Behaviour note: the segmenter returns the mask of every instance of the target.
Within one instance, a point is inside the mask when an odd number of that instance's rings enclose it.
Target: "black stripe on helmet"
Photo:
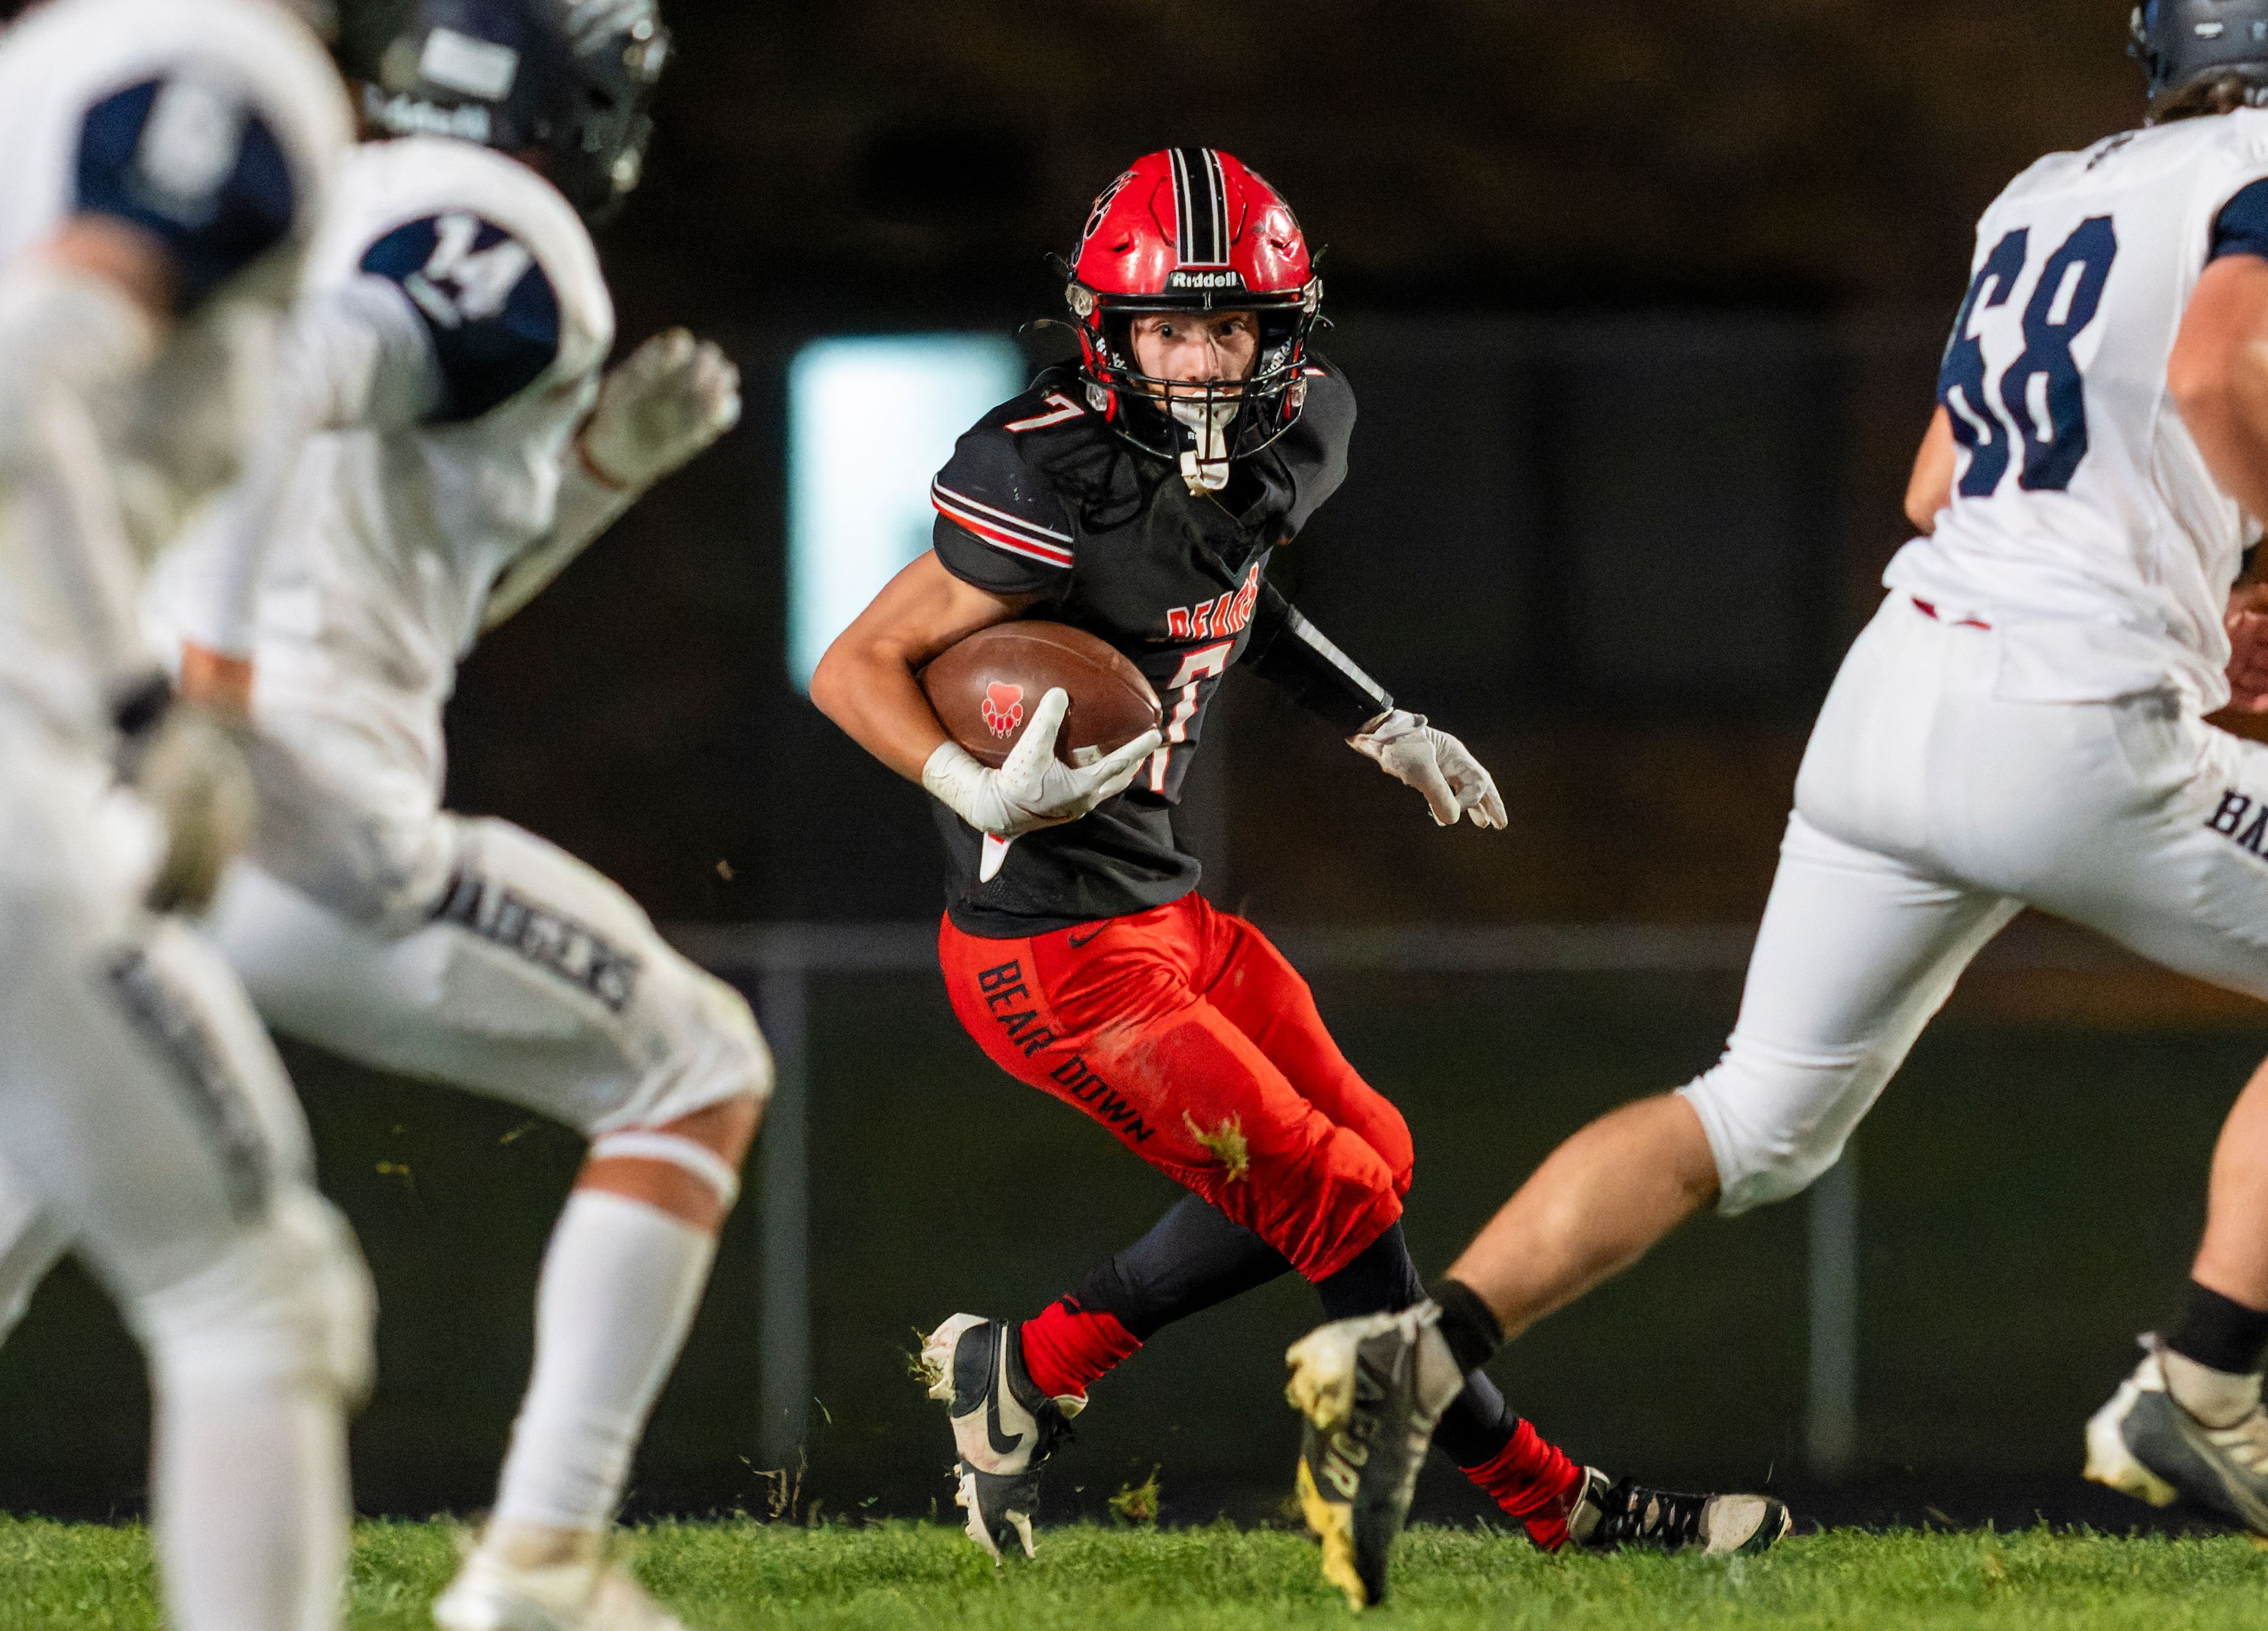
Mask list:
[[[1229,238],[1228,208],[1225,173],[1217,150],[1203,149],[1213,250],[1209,259],[1214,263],[1226,264],[1229,259]]]
[[[1178,148],[1170,150],[1175,188],[1177,263],[1185,266],[1222,265],[1226,260],[1226,206],[1225,184],[1216,153],[1206,148]]]
[[[1176,148],[1168,151],[1174,183],[1175,218],[1174,229],[1176,265],[1187,265],[1194,259],[1192,241],[1195,213],[1192,203],[1193,179],[1191,175],[1190,150]]]

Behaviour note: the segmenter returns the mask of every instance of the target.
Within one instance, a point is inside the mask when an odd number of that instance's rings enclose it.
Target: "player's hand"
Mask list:
[[[688,462],[737,423],[741,410],[737,368],[720,349],[681,328],[666,330],[648,339],[604,378],[595,404],[579,435],[583,461],[600,481],[621,491],[640,491]]]
[[[2226,672],[2232,691],[2231,710],[2244,713],[2268,713],[2268,584],[2247,582],[2237,585],[2230,594],[2224,623],[2233,651]]]
[[[1349,745],[1377,762],[1386,772],[1422,793],[1439,825],[1450,826],[1468,816],[1477,827],[1501,829],[1507,825],[1506,811],[1491,776],[1455,736],[1429,726],[1425,717],[1396,708],[1363,734],[1348,738]]]
[[[992,770],[951,740],[940,744],[924,766],[923,786],[977,830],[1002,839],[1075,820],[1124,790],[1162,738],[1154,728],[1087,767],[1064,765],[1055,756],[1055,741],[1070,702],[1066,692],[1060,687],[1049,690],[1037,704],[1019,741],[999,769]]]
[[[199,703],[146,693],[121,712],[120,773],[155,810],[164,824],[167,845],[145,899],[153,911],[201,911],[213,897],[228,864],[248,843],[255,817],[255,790],[239,734],[239,717]]]

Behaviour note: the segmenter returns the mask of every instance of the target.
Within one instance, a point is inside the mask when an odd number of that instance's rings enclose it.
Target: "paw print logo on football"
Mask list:
[[[962,638],[933,658],[918,674],[924,693],[953,740],[984,765],[1002,767],[1049,690],[1060,687],[1066,694],[1068,708],[1053,744],[1057,760],[1067,765],[1090,764],[1150,730],[1161,729],[1162,711],[1150,683],[1127,657],[1093,634],[1050,621],[1017,619],[987,626]]]
[[[1024,688],[1019,685],[996,681],[987,683],[981,708],[984,721],[995,736],[1005,740],[1024,720],[1025,711],[1022,701]]]

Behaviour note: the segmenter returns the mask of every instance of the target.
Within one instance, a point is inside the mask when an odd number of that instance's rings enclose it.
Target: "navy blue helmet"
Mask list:
[[[2268,0],[2146,0],[2132,12],[2131,53],[2141,63],[2147,77],[2149,100],[2154,110],[2176,93],[2200,81],[2232,72],[2268,82]]]
[[[351,10],[339,49],[345,72],[362,85],[363,114],[369,124],[392,134],[438,134],[463,137],[517,156],[537,157],[547,175],[588,220],[607,219],[637,183],[652,126],[646,106],[669,54],[670,40],[653,0],[401,0]]]

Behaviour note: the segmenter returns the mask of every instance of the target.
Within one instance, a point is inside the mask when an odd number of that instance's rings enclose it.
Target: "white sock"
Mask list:
[[[2169,1391],[2176,1404],[2208,1428],[2225,1428],[2237,1423],[2261,1404],[2262,1376],[2230,1373],[2212,1369],[2168,1347],[2161,1354]]]
[[[160,1384],[153,1471],[153,1523],[169,1625],[181,1631],[333,1631],[341,1623],[350,1515],[344,1413],[330,1389],[283,1382],[179,1382]]]
[[[576,1189],[568,1199],[547,1250],[538,1292],[536,1353],[533,1378],[515,1425],[494,1516],[495,1523],[594,1531],[609,1524],[622,1494],[631,1458],[656,1398],[675,1362],[704,1288],[715,1247],[715,1236],[648,1204],[599,1190]]]

